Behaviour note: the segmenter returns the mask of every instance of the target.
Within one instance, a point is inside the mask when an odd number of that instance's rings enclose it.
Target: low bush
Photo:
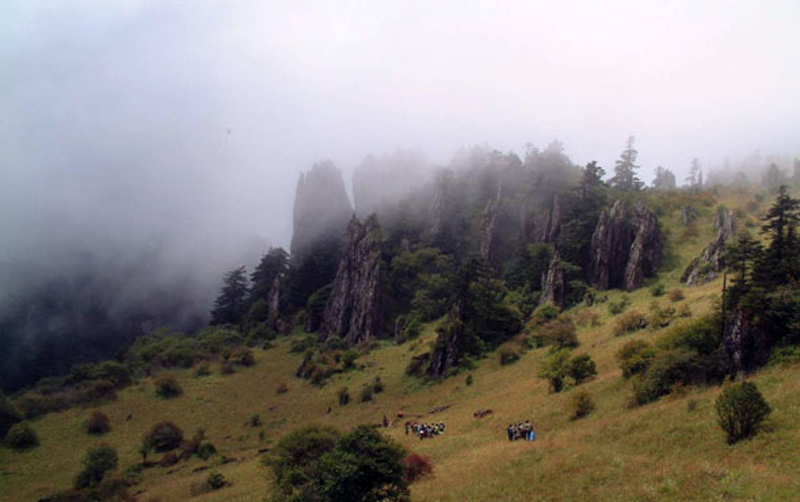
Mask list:
[[[570,357],[570,351],[567,349],[559,349],[551,353],[542,363],[539,369],[538,376],[549,381],[550,387],[550,391],[555,393],[563,391],[567,374],[567,369]]]
[[[21,421],[22,417],[13,404],[0,392],[0,441],[4,438],[13,425]]]
[[[279,394],[287,393],[289,390],[289,388],[286,382],[280,382],[277,387],[276,389],[276,393]]]
[[[104,444],[88,450],[83,460],[84,469],[77,476],[75,482],[75,488],[81,489],[99,484],[103,479],[108,471],[115,469],[118,464],[118,455],[115,449],[107,444]]]
[[[470,386],[474,383],[474,379],[472,373],[468,374],[465,380],[465,385]]]
[[[207,460],[211,457],[217,453],[217,449],[215,447],[212,443],[204,443],[199,446],[197,454],[202,460]]]
[[[180,458],[175,452],[168,452],[158,461],[158,465],[162,467],[169,467],[174,465],[179,462]]]
[[[565,369],[567,375],[573,378],[575,385],[579,385],[589,378],[597,375],[596,364],[588,354],[585,354],[576,356],[569,361]]]
[[[382,393],[384,390],[384,384],[378,375],[373,380],[372,384],[372,388],[374,393],[377,394]]]
[[[5,443],[10,447],[19,450],[23,450],[35,447],[39,445],[39,441],[38,437],[32,428],[26,424],[22,423],[17,423],[10,428],[5,438]]]
[[[676,310],[673,306],[662,307],[657,301],[653,301],[650,307],[650,310],[647,322],[651,328],[656,329],[667,327],[673,320],[676,314]]]
[[[209,473],[206,479],[205,485],[207,490],[211,491],[220,489],[226,486],[228,482],[225,478],[220,472],[215,470]]]
[[[144,440],[153,449],[158,452],[165,452],[179,447],[183,440],[183,433],[181,429],[172,422],[166,421],[157,424],[149,431]]]
[[[196,365],[194,372],[194,376],[199,378],[200,377],[210,376],[212,373],[210,365],[207,361],[202,361]]]
[[[687,318],[692,316],[692,313],[690,308],[688,304],[684,303],[684,304],[679,305],[676,312],[679,317],[683,318]]]
[[[255,358],[252,350],[246,347],[239,347],[234,350],[231,355],[229,359],[232,363],[242,366],[247,367],[253,366],[255,363]]]
[[[373,399],[373,389],[371,385],[367,384],[362,389],[360,396],[360,400],[362,403],[365,402],[371,402]]]
[[[651,287],[649,291],[652,296],[655,297],[659,297],[665,294],[665,286],[661,283],[657,283]]]
[[[359,352],[351,347],[343,352],[341,356],[341,360],[342,366],[345,371],[355,369],[355,362],[359,356]]]
[[[403,459],[403,477],[408,484],[413,483],[423,478],[431,475],[433,471],[433,465],[429,457],[427,457],[411,452]]]
[[[670,392],[675,384],[679,382],[686,382],[689,378],[688,371],[691,367],[695,359],[695,354],[691,351],[684,349],[675,349],[658,352],[649,365],[646,371],[638,376],[633,381],[633,405],[643,405],[654,401]]]
[[[630,299],[626,296],[622,296],[619,300],[613,301],[608,302],[608,307],[609,314],[613,315],[617,315],[623,313],[630,304]]]
[[[675,288],[675,289],[670,290],[668,294],[668,298],[673,302],[676,303],[682,301],[685,297],[683,290],[679,288]]]
[[[592,310],[587,309],[583,309],[578,312],[574,315],[575,323],[579,326],[583,327],[587,326],[596,327],[600,325],[600,315]]]
[[[161,375],[155,380],[156,394],[160,397],[168,399],[180,396],[182,393],[182,389],[173,375]]]
[[[753,382],[738,382],[725,387],[715,401],[715,409],[719,425],[727,434],[727,442],[731,444],[756,434],[758,427],[771,413],[771,409]]]
[[[538,326],[554,320],[559,316],[560,310],[557,306],[549,302],[545,302],[537,307],[532,314],[530,322],[533,326]]]
[[[262,425],[262,420],[261,422],[260,414],[256,413],[255,413],[250,417],[249,424],[252,427],[258,427]]]
[[[616,321],[613,332],[614,336],[621,336],[629,334],[645,328],[648,326],[648,320],[644,315],[637,311],[633,310],[623,315]]]
[[[656,355],[655,348],[647,342],[640,340],[631,340],[621,347],[616,355],[618,361],[624,378],[629,378],[634,375],[644,373],[647,369],[650,363]]]
[[[416,376],[418,377],[423,375],[427,366],[430,357],[430,353],[425,353],[412,357],[404,372],[410,376]]]
[[[531,337],[535,346],[540,346],[551,345],[559,348],[570,347],[578,347],[578,340],[575,325],[570,316],[561,316],[556,319],[541,325],[534,332]]]
[[[499,360],[501,365],[507,365],[517,361],[520,359],[523,353],[523,348],[519,345],[513,342],[506,342],[499,347],[498,350]]]
[[[111,428],[109,419],[107,415],[99,411],[95,411],[86,419],[85,426],[88,434],[99,435],[107,433]]]
[[[234,365],[231,361],[227,360],[220,361],[220,374],[225,375],[231,375],[235,373],[235,369]]]
[[[594,401],[588,393],[584,391],[578,393],[573,397],[571,405],[571,419],[576,420],[586,416],[595,410],[595,405]]]
[[[198,453],[199,448],[200,444],[196,439],[189,439],[191,440],[186,440],[181,443],[179,448],[180,450],[180,459],[187,459],[194,455]]]
[[[337,393],[338,402],[340,406],[344,406],[350,403],[350,395],[347,387],[342,387]]]

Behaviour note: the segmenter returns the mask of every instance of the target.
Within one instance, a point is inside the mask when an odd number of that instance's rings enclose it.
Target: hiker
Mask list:
[[[525,440],[529,441],[533,441],[533,428],[531,422],[530,424],[530,420],[526,420],[524,424],[525,436]]]
[[[387,417],[384,413],[383,417],[382,424],[384,428],[390,427],[389,426],[389,422]]]
[[[509,424],[507,429],[508,439],[510,442],[514,440],[515,434],[516,433],[515,428],[513,424]]]

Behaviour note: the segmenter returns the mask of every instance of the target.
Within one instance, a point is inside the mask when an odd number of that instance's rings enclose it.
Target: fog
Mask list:
[[[192,274],[195,305],[207,307],[224,270],[253,262],[271,245],[289,246],[292,202],[298,175],[322,158],[332,159],[348,178],[367,155],[384,155],[402,148],[419,152],[432,165],[447,164],[458,149],[478,145],[524,154],[527,142],[541,148],[559,139],[574,163],[596,160],[610,172],[629,135],[636,135],[642,179],[649,180],[657,164],[670,168],[682,181],[694,156],[707,168],[721,167],[728,160],[779,155],[788,160],[800,153],[800,65],[799,2],[746,0],[561,2],[365,2],[47,1],[7,0],[0,5],[0,265],[0,301],[5,309],[35,279],[74,268],[88,252],[98,261],[137,262],[143,251],[150,254],[153,281]]]

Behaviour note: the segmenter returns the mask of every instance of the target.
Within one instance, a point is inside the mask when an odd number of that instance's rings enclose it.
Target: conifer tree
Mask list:
[[[272,248],[264,255],[259,263],[250,277],[250,282],[251,286],[248,302],[249,306],[259,300],[267,300],[275,279],[283,277],[288,273],[290,260],[289,255],[283,248]]]
[[[220,293],[215,302],[214,307],[211,313],[211,325],[219,325],[230,324],[239,325],[247,311],[248,280],[246,274],[246,268],[242,266],[226,273],[224,280],[224,285]]]
[[[638,153],[634,146],[635,137],[630,136],[627,141],[625,150],[621,154],[620,159],[615,162],[615,175],[611,178],[610,183],[612,188],[622,191],[637,191],[641,189],[644,184],[636,175],[636,171],[640,166],[635,164]]]

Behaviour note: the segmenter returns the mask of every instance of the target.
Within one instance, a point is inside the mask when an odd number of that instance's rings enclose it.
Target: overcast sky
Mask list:
[[[289,245],[294,187],[299,174],[319,158],[330,158],[347,173],[368,153],[387,153],[398,147],[420,149],[434,163],[446,163],[457,148],[477,144],[523,153],[526,141],[542,147],[558,138],[576,164],[597,159],[610,173],[628,135],[636,135],[643,178],[648,179],[657,164],[673,169],[681,181],[693,156],[712,168],[726,156],[742,156],[754,152],[800,155],[800,4],[797,0],[585,1],[534,2],[430,1],[108,1],[4,0],[0,7],[0,256],[48,257],[63,247],[124,246],[172,235],[184,244],[173,251],[201,258],[216,249],[225,261],[246,238],[253,245]]]

